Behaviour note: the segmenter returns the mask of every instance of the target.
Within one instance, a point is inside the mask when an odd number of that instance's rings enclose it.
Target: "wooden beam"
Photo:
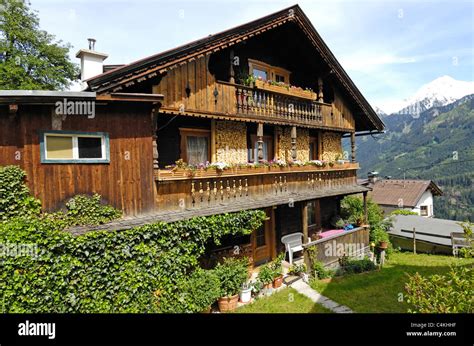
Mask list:
[[[231,83],[235,83],[234,70],[234,50],[232,49],[230,49],[230,63],[229,72],[230,76],[229,81]]]
[[[352,132],[351,135],[351,162],[356,162],[355,145],[355,132]]]
[[[211,162],[213,163],[217,161],[216,152],[216,121],[215,119],[211,119],[211,136],[210,141],[211,141],[210,145],[211,149]]]
[[[307,201],[303,201],[301,205],[301,214],[302,226],[303,240],[303,244],[307,244],[309,242],[308,231],[308,203]],[[303,251],[304,260],[307,270],[310,270],[311,263],[308,252],[305,248]]]
[[[292,126],[291,131],[291,153],[293,161],[296,161],[297,159],[297,146],[296,148],[297,133],[296,126]]]
[[[364,215],[364,224],[366,224],[367,226],[368,221],[367,204],[367,191],[364,191],[363,194],[363,199]]]
[[[258,123],[257,134],[257,143],[258,147],[257,150],[258,160],[259,162],[263,160],[263,123]]]

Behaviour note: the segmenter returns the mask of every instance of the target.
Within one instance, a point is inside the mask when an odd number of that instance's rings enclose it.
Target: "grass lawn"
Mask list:
[[[236,313],[329,313],[332,312],[319,304],[313,302],[305,296],[300,294],[292,288],[286,288],[268,297],[263,297],[250,304],[241,307],[236,310]]]
[[[382,270],[359,274],[347,275],[347,276],[335,278],[330,283],[324,283],[320,281],[313,281],[311,284],[312,288],[329,298],[334,300],[339,303],[347,306],[356,312],[375,313],[385,312],[402,313],[407,312],[408,306],[403,300],[400,303],[399,299],[404,292],[404,285],[408,279],[407,274],[413,274],[417,271],[422,275],[442,274],[448,272],[450,264],[470,265],[474,265],[474,259],[460,259],[450,256],[404,253],[392,253],[389,259]]]

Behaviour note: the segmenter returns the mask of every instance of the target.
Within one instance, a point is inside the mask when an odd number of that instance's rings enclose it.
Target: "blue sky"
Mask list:
[[[474,5],[472,1],[391,1],[350,0],[302,1],[298,3],[355,83],[373,106],[378,106],[387,111],[395,111],[402,100],[410,96],[422,85],[440,76],[449,75],[458,80],[474,81]],[[197,0],[178,1],[164,0],[31,0],[31,7],[39,12],[41,27],[65,42],[72,43],[71,58],[76,61],[75,54],[79,48],[86,48],[88,36],[97,39],[96,50],[109,54],[108,64],[128,63],[150,55],[255,19],[295,4],[295,0],[289,1],[240,0],[236,1],[216,0],[201,1]]]

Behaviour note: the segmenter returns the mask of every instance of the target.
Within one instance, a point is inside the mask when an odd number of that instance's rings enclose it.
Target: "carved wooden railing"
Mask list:
[[[289,198],[296,193],[307,193],[314,191],[338,189],[345,186],[353,186],[357,184],[356,169],[329,170],[306,172],[293,172],[258,174],[253,175],[191,178],[186,179],[178,178],[176,180],[168,179],[161,181],[157,181],[158,195],[158,205],[161,210],[175,210],[191,208],[199,208],[248,201],[254,201],[272,197]]]
[[[331,105],[298,97],[272,91],[252,88],[240,85],[235,85],[236,95],[237,113],[282,119],[305,124],[322,125],[324,117],[330,117],[332,108]]]

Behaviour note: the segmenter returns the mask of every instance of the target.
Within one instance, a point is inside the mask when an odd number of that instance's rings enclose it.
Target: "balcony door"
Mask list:
[[[267,216],[269,216],[268,220],[264,221],[264,222],[260,228],[253,232],[251,237],[253,256],[253,261],[256,266],[267,262],[271,260],[274,255],[275,251],[274,237],[275,233],[274,226],[274,218],[270,216],[273,214],[273,210],[270,208],[266,209]]]

